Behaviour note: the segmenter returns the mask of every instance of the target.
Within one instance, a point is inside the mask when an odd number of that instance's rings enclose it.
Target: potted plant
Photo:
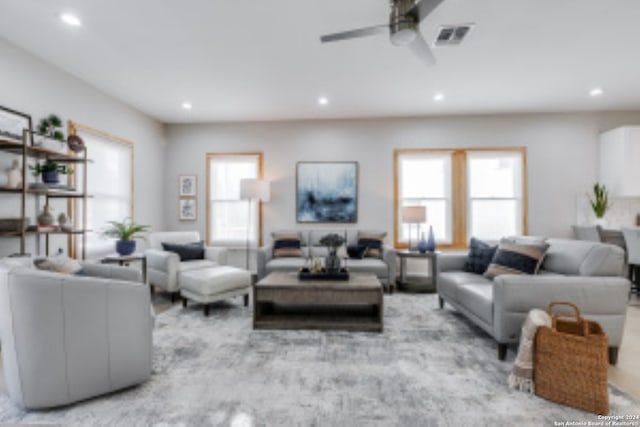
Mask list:
[[[104,235],[110,237],[119,239],[116,242],[116,252],[122,256],[129,255],[135,252],[136,246],[136,242],[134,239],[143,237],[140,233],[147,231],[149,227],[148,225],[137,224],[129,218],[125,218],[122,222],[114,221],[109,221],[110,227],[104,231]]]
[[[61,129],[62,129],[62,121],[56,114],[52,114],[47,117],[41,119],[37,127],[37,132],[52,139],[60,141],[64,141],[64,134]]]
[[[38,163],[34,166],[28,166],[32,170],[34,176],[42,175],[42,181],[45,183],[55,184],[59,183],[59,174],[69,175],[73,173],[73,169],[64,164],[61,164],[51,160],[47,159],[44,163]]]
[[[596,217],[596,223],[603,225],[604,220],[604,216],[606,212],[611,205],[608,198],[608,191],[604,185],[600,185],[597,181],[593,188],[593,199],[591,196],[587,195],[591,206]]]

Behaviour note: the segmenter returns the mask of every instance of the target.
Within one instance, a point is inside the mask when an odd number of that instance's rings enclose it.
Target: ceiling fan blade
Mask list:
[[[352,30],[337,33],[327,34],[320,37],[321,42],[324,43],[349,39],[354,38],[363,37],[385,33],[388,34],[389,29],[389,25],[380,25],[376,26],[368,27]]]
[[[409,47],[415,55],[428,65],[434,65],[436,62],[435,56],[433,54],[426,41],[419,31],[414,41],[408,45]]]
[[[407,12],[407,15],[413,16],[416,20],[416,22],[420,22],[443,2],[445,0],[420,0],[414,7]]]

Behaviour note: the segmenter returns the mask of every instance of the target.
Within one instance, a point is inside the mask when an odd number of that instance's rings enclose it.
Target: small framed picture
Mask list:
[[[22,142],[22,137],[23,129],[32,130],[32,123],[31,116],[2,106],[0,106],[0,139],[5,139],[17,142]],[[33,136],[32,133],[29,137],[29,141],[33,146]]]
[[[195,197],[197,192],[197,179],[196,175],[179,175],[179,197]]]
[[[179,198],[179,221],[195,221],[197,218],[197,210],[196,199],[192,198]]]

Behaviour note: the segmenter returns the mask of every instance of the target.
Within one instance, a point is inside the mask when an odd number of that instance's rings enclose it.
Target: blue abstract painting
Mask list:
[[[357,186],[358,166],[357,162],[298,162],[297,169],[296,220],[300,223],[357,223]]]

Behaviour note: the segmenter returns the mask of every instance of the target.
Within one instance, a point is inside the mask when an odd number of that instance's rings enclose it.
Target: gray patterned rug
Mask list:
[[[515,354],[511,350],[506,363],[497,360],[495,342],[451,309],[437,310],[435,295],[394,294],[385,298],[385,330],[383,334],[309,331],[252,331],[251,308],[243,307],[240,298],[213,305],[208,319],[197,306],[183,309],[177,305],[158,316],[154,336],[154,373],[150,381],[137,387],[56,410],[25,413],[17,408],[6,395],[0,396],[0,423],[58,423],[66,425],[247,426],[439,426],[554,425],[554,421],[597,422],[597,416],[552,403],[532,395],[509,390],[506,380]],[[611,415],[640,414],[640,403],[612,386],[610,392]]]

